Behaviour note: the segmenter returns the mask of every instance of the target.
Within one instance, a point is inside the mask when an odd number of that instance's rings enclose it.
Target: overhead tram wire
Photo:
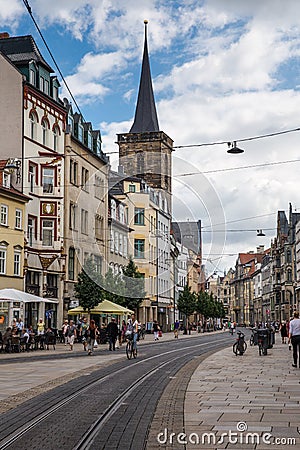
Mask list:
[[[46,47],[55,66],[65,86],[73,101],[82,117],[83,121],[86,122],[78,104],[71,91],[59,67],[47,43],[35,19],[32,12],[32,8],[30,6],[28,2],[28,0],[23,0],[23,2],[35,26],[43,42]]]
[[[194,144],[184,145],[173,146],[174,149],[188,148],[193,147],[198,147],[209,146],[220,145],[231,144],[231,142],[243,142],[261,139],[276,136],[290,133],[298,131],[300,131],[300,127],[296,128],[295,128],[267,134],[254,136],[246,138],[236,139],[232,141],[219,141],[207,143]]]

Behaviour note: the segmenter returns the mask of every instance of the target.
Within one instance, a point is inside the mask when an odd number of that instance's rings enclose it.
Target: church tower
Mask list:
[[[172,166],[172,158],[173,140],[163,132],[159,130],[159,127],[153,90],[147,43],[147,21],[144,21],[145,27],[144,48],[139,90],[134,121],[129,133],[118,134],[119,158],[119,164],[123,166],[125,174],[129,176],[135,176],[144,179],[152,188],[164,190],[167,195],[168,209],[171,213],[171,200],[172,188],[171,184]]]

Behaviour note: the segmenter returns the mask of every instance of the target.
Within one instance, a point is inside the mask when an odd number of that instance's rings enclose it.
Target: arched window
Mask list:
[[[37,114],[33,111],[32,110],[29,114],[30,126],[30,137],[32,140],[36,140],[37,134],[37,127],[38,119]]]
[[[60,134],[60,129],[58,125],[54,125],[53,130],[53,147],[54,151],[57,151],[58,149],[58,141]]]
[[[46,146],[48,145],[49,127],[49,123],[47,119],[45,118],[43,118],[41,123],[42,127],[42,142],[44,146]]]
[[[116,204],[115,200],[112,199],[111,202],[111,217],[112,219],[116,219]]]

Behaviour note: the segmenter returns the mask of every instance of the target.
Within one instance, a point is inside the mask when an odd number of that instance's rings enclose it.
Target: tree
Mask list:
[[[89,258],[84,265],[83,269],[78,275],[78,283],[74,286],[75,292],[75,297],[79,299],[79,305],[83,307],[85,311],[89,311],[101,302],[103,298],[103,291],[101,287],[101,280],[99,275],[91,258]]]
[[[196,308],[196,294],[193,292],[191,292],[191,287],[190,287],[186,284],[182,292],[181,292],[177,301],[177,306],[178,310],[182,312],[185,316],[186,318],[194,312]]]
[[[103,288],[103,297],[108,300],[118,304],[123,305],[124,303],[124,293],[125,287],[124,282],[120,274],[115,275],[110,267],[104,278],[102,277],[101,285]]]
[[[127,265],[123,270],[124,294],[123,306],[125,306],[130,309],[134,309],[138,308],[141,303],[146,296],[146,292],[144,288],[144,277],[139,271],[131,256]]]

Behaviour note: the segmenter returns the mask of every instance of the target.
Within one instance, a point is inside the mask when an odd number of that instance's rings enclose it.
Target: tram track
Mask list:
[[[56,423],[63,426],[61,419],[63,411],[75,402],[86,411],[86,407],[93,399],[93,421],[86,417],[79,417],[82,421],[78,430],[74,429],[74,437],[66,443],[62,438],[54,444],[46,446],[47,450],[61,448],[79,450],[87,449],[94,445],[95,441],[99,440],[100,431],[108,427],[109,436],[116,442],[113,431],[109,431],[111,427],[111,422],[118,416],[119,424],[123,423],[124,431],[128,425],[124,423],[123,416],[135,417],[136,411],[128,400],[134,397],[144,399],[147,395],[147,388],[150,396],[156,397],[156,403],[151,406],[154,410],[159,397],[157,394],[162,392],[171,377],[175,375],[178,370],[195,356],[202,354],[211,349],[217,350],[230,343],[229,338],[218,338],[214,340],[210,339],[206,342],[197,343],[194,341],[183,347],[168,350],[133,361],[124,361],[114,364],[106,375],[90,379],[85,377],[85,385],[74,392],[66,392],[65,396],[49,406],[45,405],[45,409],[27,420],[20,426],[14,429],[4,437],[1,434],[0,443],[0,450],[25,448],[24,444],[28,438],[31,443],[30,448],[40,447],[38,429],[42,426],[43,433],[47,433],[50,424]],[[96,449],[110,447],[101,447],[101,442],[97,442]],[[126,383],[124,389],[119,385]],[[172,367],[174,361],[176,361],[176,367]],[[99,416],[99,411],[102,405],[102,412]],[[61,429],[57,436],[65,431]],[[141,354],[145,348],[140,347]],[[124,382],[116,383],[118,379]],[[45,441],[43,436],[43,447]],[[147,415],[149,421],[150,414]],[[156,350],[160,347],[156,346]]]

